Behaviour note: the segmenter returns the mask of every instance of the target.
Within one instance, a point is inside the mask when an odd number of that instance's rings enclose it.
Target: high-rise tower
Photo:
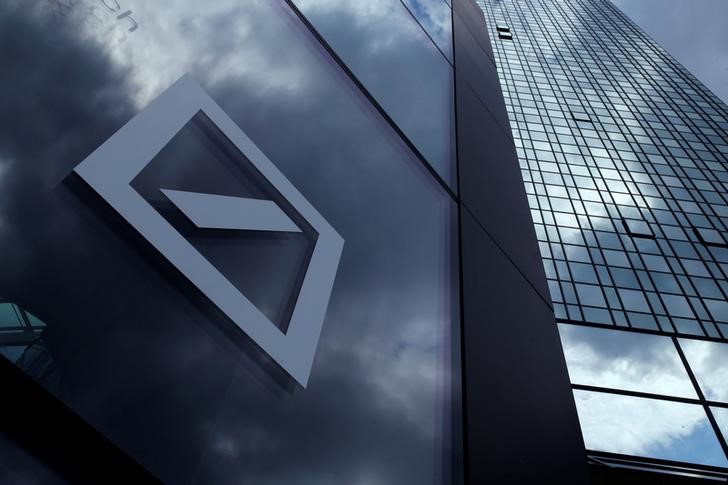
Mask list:
[[[480,1],[488,27],[568,367],[586,448],[596,460],[661,467],[693,465],[716,475],[728,466],[728,299],[728,107],[607,0]]]

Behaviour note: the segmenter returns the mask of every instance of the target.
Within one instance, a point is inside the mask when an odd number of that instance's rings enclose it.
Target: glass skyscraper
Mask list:
[[[596,460],[612,459],[616,462],[633,457],[656,466],[695,464],[717,473],[728,466],[728,152],[728,107],[607,0],[478,0],[485,15],[554,308],[586,448]]]

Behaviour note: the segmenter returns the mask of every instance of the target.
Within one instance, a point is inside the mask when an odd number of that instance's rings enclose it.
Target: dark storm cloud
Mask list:
[[[725,102],[728,102],[728,2],[722,0],[610,0],[718,96]]]
[[[179,483],[348,483],[437,484],[442,451],[438,440],[445,426],[448,386],[442,368],[449,346],[449,254],[452,202],[427,176],[420,165],[289,14],[269,3],[217,2],[215,14],[146,6],[133,7],[140,28],[112,51],[106,51],[73,19],[52,24],[44,17],[2,4],[0,36],[15,54],[3,64],[15,66],[15,76],[3,78],[3,92],[14,92],[12,103],[0,107],[0,121],[16,125],[0,134],[2,204],[0,208],[0,235],[4,247],[1,292],[49,322],[48,343],[64,379],[56,390],[74,409],[165,481]],[[124,227],[112,211],[98,208],[98,198],[65,179],[71,169],[172,81],[189,71],[347,240],[308,390],[279,385],[280,371],[272,379],[240,354],[240,347],[225,338],[230,333],[208,323],[219,319],[173,271],[159,272],[165,263]],[[170,185],[190,183],[190,175],[174,172],[166,177]],[[394,34],[385,47],[396,50],[412,41]],[[410,83],[398,88],[413,90],[429,88]]]

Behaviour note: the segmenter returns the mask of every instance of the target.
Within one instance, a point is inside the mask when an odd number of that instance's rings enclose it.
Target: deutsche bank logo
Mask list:
[[[212,302],[303,387],[307,385],[344,242],[341,237],[274,165],[190,76],[185,75],[158,97],[75,168],[75,172],[87,183]],[[199,112],[203,112],[212,122],[311,226],[318,236],[286,332],[281,331],[183,236],[131,186],[131,182],[184,126]],[[182,191],[159,187],[161,192],[199,228],[242,230],[297,232],[301,230],[274,201]]]

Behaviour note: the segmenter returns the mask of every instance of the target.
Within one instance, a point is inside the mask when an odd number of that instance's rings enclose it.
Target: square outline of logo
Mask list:
[[[305,389],[309,378],[344,243],[343,239],[237,125],[189,75],[185,74],[75,167],[74,171],[87,183],[214,304]],[[287,332],[283,332],[276,326],[131,186],[131,182],[199,111],[203,112],[212,122],[317,232],[318,236],[291,317]]]

